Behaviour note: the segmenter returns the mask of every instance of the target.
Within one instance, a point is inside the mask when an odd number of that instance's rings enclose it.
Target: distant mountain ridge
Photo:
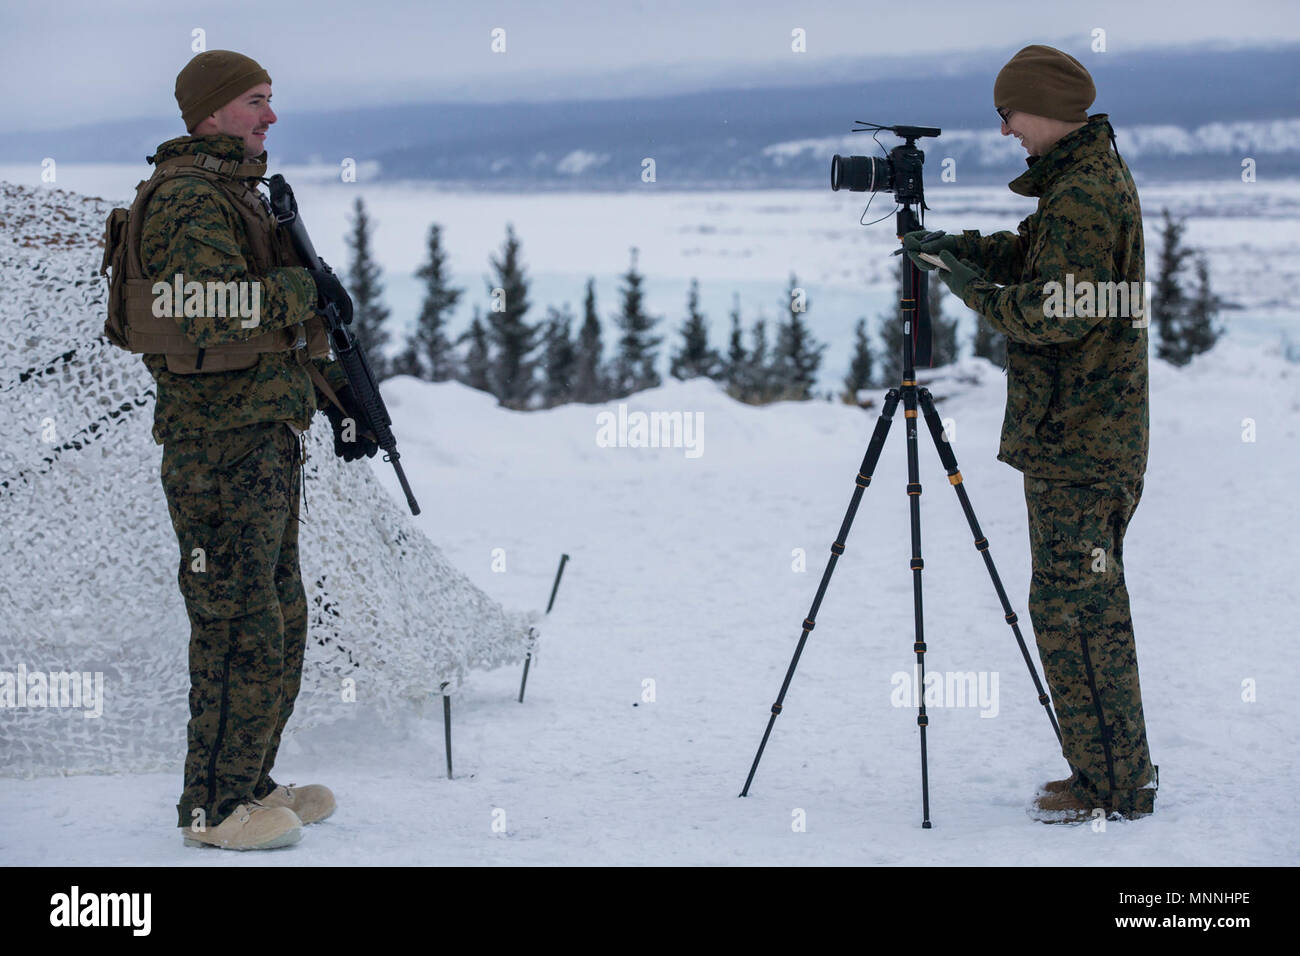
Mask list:
[[[493,103],[438,103],[359,108],[285,116],[272,132],[271,147],[280,162],[336,164],[346,158],[377,161],[384,179],[425,179],[493,189],[641,189],[643,160],[654,159],[656,183],[668,188],[785,187],[827,181],[831,152],[879,153],[870,136],[845,137],[854,120],[939,126],[946,131],[942,139],[922,141],[930,160],[952,157],[964,182],[1001,181],[1023,169],[1023,153],[1012,139],[1000,137],[991,95],[995,59],[922,57],[909,64],[907,76],[708,90],[653,97]],[[1092,111],[1110,113],[1122,153],[1140,177],[1167,179],[1239,176],[1242,158],[1256,158],[1269,175],[1300,176],[1300,44],[1263,48],[1200,48],[1083,55],[1101,93]],[[0,161],[138,162],[164,140],[177,135],[179,122],[171,119],[93,124],[54,132],[0,134]],[[899,141],[882,134],[886,148]]]

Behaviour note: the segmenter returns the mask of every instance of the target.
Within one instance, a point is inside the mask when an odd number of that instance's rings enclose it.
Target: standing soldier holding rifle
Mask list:
[[[378,451],[343,369],[330,358],[329,339],[318,310],[326,309],[343,324],[351,320],[352,303],[338,280],[318,262],[304,268],[257,186],[267,167],[264,140],[273,122],[270,76],[256,61],[232,51],[208,51],[195,56],[177,76],[175,94],[189,135],[164,142],[149,159],[156,167],[129,211],[115,210],[107,227],[105,265],[113,266],[106,337],[142,356],[158,386],[153,437],[163,448],[161,479],[179,546],[178,582],[191,624],[188,747],[177,819],[186,844],[245,850],[285,846],[301,839],[301,825],[326,818],[336,809],[332,792],[322,785],[282,786],[270,777],[279,744],[300,687],[307,630],[307,607],[297,554],[301,467],[306,458],[303,433],[323,406],[335,432],[335,451],[348,462]]]

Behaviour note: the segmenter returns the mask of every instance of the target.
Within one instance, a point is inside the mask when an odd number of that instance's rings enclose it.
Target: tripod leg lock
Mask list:
[[[924,566],[923,558],[912,558],[910,564],[910,570],[922,570]]]
[[[830,546],[831,553],[836,556],[842,556],[845,551],[845,545],[837,541]]]
[[[1018,615],[1014,612],[1005,615],[1008,624],[1013,626],[1018,623]]]
[[[812,618],[808,618],[803,621],[803,627],[805,631],[810,632],[815,628],[815,622]]]
[[[914,652],[918,654],[925,654],[927,646],[925,642],[915,642],[914,645]]]
[[[781,712],[783,708],[783,704],[777,702],[772,705],[771,712],[773,716],[778,716]]]
[[[1048,694],[1044,693],[1039,695],[1038,699],[1040,704],[1047,706],[1049,703],[1049,699]]]
[[[974,543],[977,550],[983,552],[989,550],[989,543],[987,537],[981,537],[976,539]]]
[[[909,496],[914,495],[919,496],[922,492],[922,484],[918,482],[916,483],[907,483],[907,493]]]
[[[923,727],[928,726],[928,716],[923,714],[918,716],[917,721],[918,726]]]
[[[860,473],[856,477],[855,481],[856,487],[865,488],[871,483],[871,476]]]

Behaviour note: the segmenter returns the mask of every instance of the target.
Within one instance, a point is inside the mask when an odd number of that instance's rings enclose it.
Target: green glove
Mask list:
[[[922,243],[920,238],[928,234],[932,230],[916,230],[903,235],[903,248],[915,264],[924,271],[931,271],[937,268],[934,264],[918,258],[914,253],[923,252],[936,255],[945,250],[951,251],[955,253],[960,252],[961,237],[948,235]]]
[[[961,236],[948,235],[923,243],[919,242],[921,238],[932,231],[923,229],[906,233],[903,237],[903,243],[904,249],[910,252],[915,251],[937,254],[945,250],[957,252],[962,240]]]
[[[920,257],[919,251],[908,250],[906,254],[911,261],[920,269],[925,272],[929,272],[938,268],[936,265]],[[932,255],[935,253],[929,253],[927,249],[927,253]]]
[[[964,292],[971,281],[987,281],[984,273],[974,265],[964,260],[960,260],[950,251],[945,250],[940,253],[940,258],[948,268],[939,270],[938,275],[958,299],[964,299]]]

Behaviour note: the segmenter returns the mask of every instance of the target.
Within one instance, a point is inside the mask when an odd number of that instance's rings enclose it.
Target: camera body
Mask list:
[[[831,167],[831,188],[835,191],[846,189],[853,191],[888,191],[894,194],[896,202],[904,205],[923,202],[923,185],[922,170],[925,153],[915,146],[915,140],[924,137],[941,135],[938,128],[907,126],[882,127],[870,126],[865,128],[891,131],[905,140],[904,144],[894,147],[885,158],[860,156],[833,156]]]

